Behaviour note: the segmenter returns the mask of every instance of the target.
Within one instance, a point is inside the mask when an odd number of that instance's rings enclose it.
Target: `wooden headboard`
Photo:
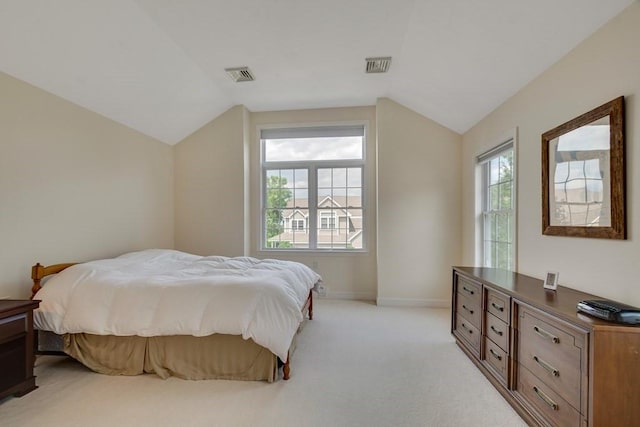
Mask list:
[[[63,270],[77,263],[72,263],[56,264],[48,266],[43,266],[38,263],[32,267],[32,272],[31,276],[33,280],[32,292],[31,299],[41,288],[41,279],[49,275],[58,273]]]

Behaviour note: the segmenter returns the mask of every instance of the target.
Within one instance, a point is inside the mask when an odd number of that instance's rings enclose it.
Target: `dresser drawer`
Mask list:
[[[518,369],[517,393],[528,405],[532,407],[546,419],[552,426],[582,426],[582,415],[559,395],[525,368],[520,365]]]
[[[487,311],[491,313],[506,323],[509,323],[510,313],[510,297],[495,290],[487,288]]]
[[[456,315],[456,328],[455,333],[460,337],[468,344],[468,346],[476,355],[479,359],[480,354],[481,338],[481,334],[478,328],[476,328],[473,324],[463,317],[459,315]]]
[[[0,319],[0,342],[3,342],[8,339],[19,336],[27,332],[28,330],[27,316],[23,313],[2,319]]]
[[[474,305],[478,307],[482,307],[482,286],[480,283],[472,281],[471,280],[457,274],[457,290],[458,294],[462,295],[471,300]]]
[[[489,313],[487,313],[486,318],[486,328],[485,333],[488,338],[493,342],[499,346],[502,350],[507,351],[509,347],[509,329],[508,325],[501,320]]]
[[[507,353],[489,339],[485,337],[485,361],[491,368],[500,381],[506,386],[508,379],[508,371],[509,361]]]
[[[587,386],[587,368],[586,364],[587,358],[586,345],[587,337],[585,332],[570,327],[542,313],[529,309],[524,306],[519,306],[518,362],[526,368],[580,412],[585,413],[587,408],[582,408],[581,402],[582,392]]]
[[[456,302],[456,313],[460,315],[470,321],[476,328],[480,328],[481,324],[481,319],[482,311],[481,307],[475,300],[468,298],[462,294],[458,294]]]

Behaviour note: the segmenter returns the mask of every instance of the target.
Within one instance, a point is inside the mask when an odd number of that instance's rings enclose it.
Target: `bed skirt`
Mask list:
[[[190,380],[217,379],[240,380],[261,380],[272,382],[278,378],[278,358],[270,351],[251,340],[244,340],[241,336],[218,334],[203,337],[177,336],[140,337],[104,336],[81,333],[63,335],[63,351],[96,372],[111,375],[136,375],[146,373],[154,373],[165,379],[172,376]],[[291,354],[296,346],[292,343]]]

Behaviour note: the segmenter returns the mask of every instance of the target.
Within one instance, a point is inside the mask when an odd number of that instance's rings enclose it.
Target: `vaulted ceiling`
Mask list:
[[[239,103],[254,111],[373,105],[377,97],[388,97],[461,134],[467,130],[627,6],[634,0],[483,0],[56,0],[0,0],[0,70],[171,145],[181,140],[230,107]],[[392,56],[392,64],[387,74],[365,74],[365,58],[372,56]],[[226,74],[224,68],[248,65],[257,80],[235,84]]]

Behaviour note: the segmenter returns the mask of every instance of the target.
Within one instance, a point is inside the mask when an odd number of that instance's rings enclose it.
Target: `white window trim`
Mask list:
[[[475,265],[482,266],[484,263],[484,231],[483,208],[484,180],[483,165],[478,163],[477,159],[481,156],[490,152],[511,140],[513,149],[513,162],[515,173],[512,177],[513,183],[513,244],[513,271],[518,272],[518,205],[519,207],[518,198],[519,189],[518,180],[519,171],[518,140],[518,126],[493,139],[500,142],[498,144],[494,144],[493,147],[478,153],[473,157],[475,170],[475,189],[474,193],[475,201],[475,249],[474,251]]]
[[[260,209],[257,219],[259,236],[256,240],[257,248],[257,253],[273,253],[277,252],[288,253],[323,255],[331,256],[337,254],[344,255],[348,254],[361,255],[369,253],[368,239],[369,233],[369,214],[367,214],[368,200],[367,193],[371,184],[367,179],[372,166],[368,164],[368,156],[369,120],[355,120],[354,121],[268,124],[263,124],[256,126],[256,132],[259,157],[260,178],[259,183]],[[313,169],[309,168],[309,198],[313,192],[315,200],[317,197],[317,169],[323,167],[361,167],[362,174],[361,178],[362,188],[361,204],[362,218],[362,249],[319,249],[315,246],[310,248],[267,248],[264,239],[265,234],[263,213],[266,205],[264,187],[266,179],[265,161],[264,156],[265,152],[262,137],[262,130],[293,128],[336,127],[362,126],[364,130],[363,145],[363,158],[354,160],[335,160],[315,161],[317,164]],[[302,162],[268,162],[268,168],[283,169],[308,168],[310,161]],[[317,207],[313,207],[315,213],[312,215],[310,205],[307,226],[309,233],[309,246],[313,238],[314,246],[317,242],[317,236],[310,230],[317,230]],[[354,162],[358,162],[357,166]]]

